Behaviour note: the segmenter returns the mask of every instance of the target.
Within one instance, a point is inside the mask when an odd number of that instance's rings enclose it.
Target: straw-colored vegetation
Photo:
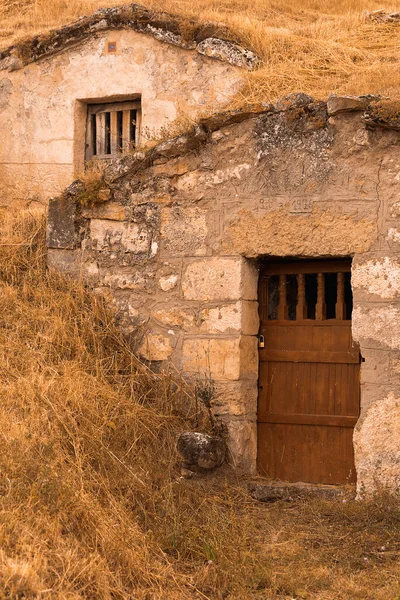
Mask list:
[[[182,430],[210,428],[207,411],[194,401],[192,390],[175,376],[150,372],[133,354],[129,341],[123,338],[103,300],[74,283],[46,270],[44,214],[0,214],[0,599],[121,600],[227,599],[400,600],[400,505],[390,498],[369,503],[313,501],[264,505],[251,501],[243,485],[227,470],[217,478],[181,479],[175,438]],[[189,17],[225,22],[243,43],[255,49],[264,59],[264,67],[247,78],[246,100],[267,100],[298,89],[324,97],[331,91],[390,94],[395,97],[400,84],[398,26],[367,23],[361,13],[382,6],[373,0],[305,1],[283,0],[279,4],[268,0],[201,0],[200,5],[188,0],[143,0],[143,4]],[[22,36],[66,23],[99,7],[120,4],[104,0],[2,0],[0,32],[3,47]]]
[[[153,374],[138,362],[116,327],[112,315],[102,301],[81,286],[45,269],[44,217],[40,214],[0,216],[0,599],[36,599],[165,600],[184,599],[235,600],[284,598],[331,600],[384,600],[400,598],[400,508],[390,499],[369,504],[314,501],[265,505],[254,502],[228,471],[214,479],[181,480],[174,443],[179,432],[188,428],[209,428],[208,414],[193,402],[191,390],[167,375]]]
[[[365,19],[365,12],[383,8],[389,12],[400,9],[400,1],[383,4],[378,0],[200,0],[141,0],[142,5],[155,9],[174,13],[184,18],[193,17],[201,21],[222,22],[229,26],[241,42],[257,51],[263,60],[263,66],[258,72],[247,77],[243,100],[250,101],[271,100],[287,93],[300,90],[322,98],[333,92],[358,94],[377,93],[397,98],[400,87],[400,67],[399,24],[377,24]],[[69,22],[82,15],[92,13],[96,8],[128,3],[114,0],[1,0],[3,5],[0,24],[0,45],[5,46],[18,38]]]

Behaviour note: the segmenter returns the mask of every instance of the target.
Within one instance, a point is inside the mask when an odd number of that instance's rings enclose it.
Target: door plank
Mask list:
[[[259,354],[261,361],[297,362],[326,363],[334,363],[355,364],[359,364],[359,353],[357,350],[353,352],[345,351],[323,351],[313,350],[309,351],[305,350],[269,350],[261,349]]]
[[[260,414],[258,417],[258,422],[263,423],[278,423],[282,424],[286,423],[304,425],[323,425],[329,427],[354,427],[358,419],[358,416],[329,415],[313,414],[291,414],[285,413],[281,414],[275,413],[273,414]]]

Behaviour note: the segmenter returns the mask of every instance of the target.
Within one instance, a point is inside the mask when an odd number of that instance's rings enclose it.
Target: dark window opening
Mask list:
[[[97,128],[96,115],[92,114],[91,116],[90,123],[92,129],[91,148],[92,153],[95,157],[97,154]]]
[[[326,315],[326,319],[336,319],[337,288],[337,273],[325,273],[325,293]]]
[[[273,275],[268,278],[268,320],[276,320],[278,317],[279,293],[279,275]]]
[[[135,148],[139,143],[141,108],[140,100],[129,102],[117,102],[113,104],[106,104],[88,105],[87,131],[86,134],[86,161],[95,158],[98,160],[114,158],[120,154],[129,152]]]
[[[105,132],[104,130],[105,138],[105,145],[104,143],[105,154],[111,154],[111,117],[110,112],[106,112],[105,115]]]
[[[351,284],[350,262],[342,260],[342,262],[317,264],[309,263],[303,265],[294,263],[288,267],[283,263],[281,267],[277,263],[275,272],[273,267],[267,267],[261,278],[268,284],[264,287],[266,291],[265,297],[262,301],[261,313],[269,320],[284,320],[288,321],[313,320],[323,321],[330,320],[351,320],[353,304]]]
[[[136,110],[131,110],[130,113],[130,138],[129,142],[131,146],[131,148],[135,146],[136,134]]]
[[[305,295],[307,311],[306,313],[308,319],[315,319],[316,314],[317,294],[317,274],[305,274]]]
[[[287,310],[288,318],[290,320],[296,320],[296,314],[298,291],[298,286],[297,279],[296,275],[288,275],[286,278]]]
[[[123,146],[123,112],[118,110],[117,115],[117,150],[118,152],[122,152]]]

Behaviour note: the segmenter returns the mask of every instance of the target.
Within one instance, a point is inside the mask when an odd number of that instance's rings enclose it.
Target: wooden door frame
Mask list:
[[[315,273],[315,266],[324,273],[337,272],[338,268],[351,272],[353,256],[345,257],[341,256],[339,257],[332,257],[319,259],[312,257],[299,258],[297,257],[269,257],[258,261],[259,274],[258,287],[258,301],[260,297],[260,276],[270,273],[272,274]],[[360,384],[360,414],[362,405],[361,388]],[[258,353],[258,366],[260,366],[260,350]],[[260,370],[259,368],[258,385],[258,389],[260,385]],[[259,412],[258,398],[257,400],[257,419]],[[257,472],[258,470],[258,454],[256,457]],[[356,420],[352,419],[352,422],[355,426],[359,416]],[[258,422],[257,424],[257,439],[258,437]],[[354,447],[354,438],[353,440],[353,449]],[[352,285],[351,289],[353,293]]]

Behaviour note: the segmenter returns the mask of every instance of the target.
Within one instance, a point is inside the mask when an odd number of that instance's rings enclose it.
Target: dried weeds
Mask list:
[[[400,48],[398,42],[399,22],[378,23],[367,18],[366,13],[383,7],[377,0],[339,0],[333,3],[322,0],[282,0],[278,3],[272,0],[220,0],[201,0],[198,4],[188,0],[143,0],[142,4],[151,9],[176,14],[184,23],[193,17],[206,27],[212,22],[230,30],[239,41],[256,51],[262,57],[263,65],[256,73],[244,74],[245,83],[243,91],[236,104],[274,100],[288,93],[302,91],[320,98],[326,98],[330,92],[356,94],[380,94],[397,98],[400,87]],[[125,4],[117,0],[38,0],[3,0],[0,35],[3,47],[14,41],[67,23],[98,8]],[[398,0],[384,8],[389,13],[400,9]]]

